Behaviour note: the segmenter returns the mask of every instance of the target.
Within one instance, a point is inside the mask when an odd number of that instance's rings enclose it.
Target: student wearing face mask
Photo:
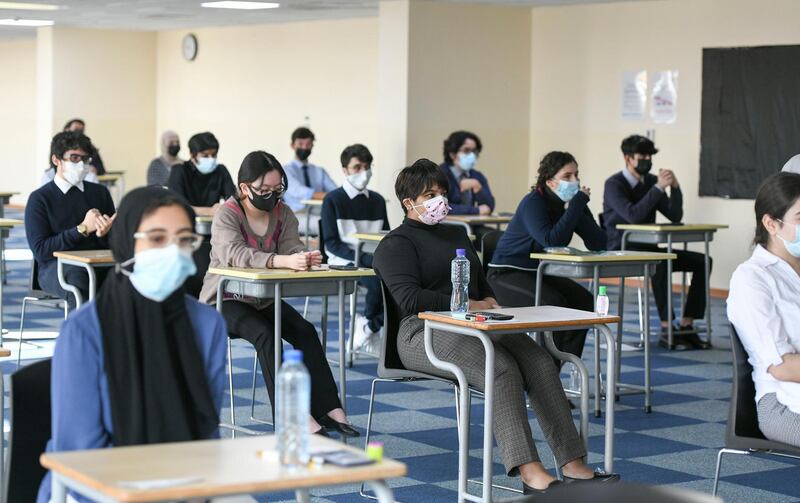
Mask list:
[[[59,251],[103,249],[108,248],[107,234],[115,220],[115,207],[108,188],[86,180],[91,160],[90,152],[94,150],[88,137],[80,133],[63,132],[54,136],[51,143],[51,162],[57,167],[54,179],[31,193],[25,208],[25,224],[27,239],[38,266],[38,281],[44,291],[67,300],[71,307],[75,307],[76,299],[62,288],[57,277],[57,261],[52,253]],[[78,288],[85,300],[89,297],[89,278],[85,269],[68,265],[63,267],[66,282]],[[98,269],[96,273],[99,286],[105,276],[107,269]]]
[[[196,214],[202,216],[214,216],[222,201],[235,195],[236,189],[227,168],[218,162],[219,143],[211,132],[197,133],[189,139],[190,160],[171,168],[167,187],[183,196],[189,203]],[[205,273],[208,268],[211,245],[210,240],[207,236],[198,250],[194,253],[194,259],[197,266],[197,273],[188,279],[187,288],[188,294],[198,297],[201,289]]]
[[[727,308],[728,318],[735,328],[753,366],[752,378],[755,384],[755,396],[759,428],[766,438],[800,447],[800,333],[797,329],[800,324],[800,174],[783,172],[765,179],[755,199],[755,217],[756,229],[752,256],[737,268],[731,279]]]
[[[282,199],[290,183],[276,157],[262,151],[254,151],[245,157],[238,173],[239,195],[224,202],[213,219],[212,234],[211,267],[224,267],[291,269],[301,271],[320,265],[322,257],[319,251],[305,252],[299,236],[297,218]],[[327,427],[346,436],[359,436],[359,432],[351,426],[341,406],[336,385],[323,349],[314,327],[285,301],[281,303],[282,338],[303,352],[303,360],[311,377],[311,414],[308,426],[313,433],[327,434]],[[232,336],[247,340],[255,347],[274,413],[275,401],[274,336],[274,308],[272,299],[260,299],[239,295],[225,294],[222,311]],[[200,299],[210,304],[216,304],[219,276],[208,273],[205,278]]]
[[[89,154],[93,160],[86,165],[94,175],[102,175],[106,173],[103,162],[98,149],[95,145],[92,145],[93,150]],[[85,122],[81,119],[75,118],[66,123],[63,129],[64,132],[72,132],[81,134],[85,134]]]
[[[55,452],[210,439],[218,436],[219,415],[224,394],[226,327],[220,313],[185,294],[182,284],[195,268],[191,255],[202,239],[193,233],[194,217],[190,208],[180,196],[158,186],[134,189],[123,198],[110,239],[111,249],[117,264],[98,292],[97,298],[69,316],[61,328],[52,359],[52,436],[47,445],[47,452]],[[51,478],[49,473],[41,483],[37,502],[44,503],[50,500]],[[79,502],[90,501],[76,494],[71,494]]]
[[[353,264],[355,257],[355,248],[356,240],[349,236],[355,233],[374,233],[383,230],[388,231],[390,227],[384,198],[376,192],[366,189],[372,175],[373,156],[364,145],[357,144],[346,147],[341,155],[342,170],[346,180],[341,187],[327,194],[323,203],[321,217],[325,249],[329,264],[336,265]],[[356,329],[353,342],[356,349],[375,345],[378,341],[378,335],[383,322],[383,306],[379,280],[375,277],[368,277],[358,281],[367,289],[364,314],[356,316]],[[359,265],[363,267],[372,267],[372,254],[360,254]]]
[[[588,250],[604,250],[606,242],[604,233],[597,223],[588,207],[591,192],[589,188],[580,186],[578,164],[574,157],[567,152],[553,151],[544,156],[539,165],[537,183],[521,201],[515,214],[499,242],[489,267],[488,279],[501,305],[513,307],[531,306],[535,304],[537,267],[539,262],[529,258],[530,253],[543,251],[546,247],[559,247],[568,246],[575,235],[579,236]],[[593,296],[587,289],[571,279],[544,275],[542,282],[541,304],[593,311]],[[555,339],[556,346],[562,351],[581,356],[587,331],[577,330],[564,333]],[[560,361],[555,359],[556,365],[560,367]]]
[[[163,133],[161,139],[161,155],[151,161],[146,173],[147,181],[147,185],[154,186],[167,186],[172,166],[185,162],[177,156],[180,150],[180,143],[178,135],[174,131],[168,130]]]
[[[312,213],[318,210],[308,207],[301,201],[313,199],[322,200],[328,192],[335,190],[337,186],[324,168],[313,164],[308,161],[315,143],[315,135],[311,130],[305,127],[299,127],[291,134],[291,147],[295,155],[294,159],[284,166],[289,182],[289,188],[284,196],[284,201],[296,215],[304,214],[299,219],[299,229],[301,234],[316,236],[318,232],[319,218],[319,213]],[[308,211],[312,211],[307,230],[305,214]]]
[[[397,336],[397,353],[406,368],[449,378],[453,377],[434,367],[427,357],[424,346],[424,322],[416,315],[424,311],[449,311],[451,291],[450,264],[458,249],[464,249],[470,263],[469,310],[483,310],[498,307],[491,287],[486,279],[477,254],[462,227],[438,224],[448,214],[447,179],[433,161],[422,158],[400,172],[394,187],[406,216],[405,220],[382,240],[375,253],[374,268],[390,293],[386,300],[395,303],[402,321]],[[583,463],[586,451],[573,423],[568,403],[556,370],[548,353],[525,333],[502,336],[495,341],[494,435],[508,476],[522,476],[524,494],[545,493],[561,483],[611,482],[619,479],[617,474],[597,475]],[[477,339],[434,330],[434,350],[440,358],[454,363],[464,370],[469,384],[481,388],[484,381],[484,346]],[[525,400],[526,391],[539,422],[564,474],[564,482],[560,482],[547,472],[540,461],[531,432]]]
[[[683,216],[682,193],[677,177],[670,169],[659,169],[657,176],[650,173],[653,165],[652,158],[658,151],[650,139],[636,134],[624,139],[621,145],[625,166],[622,171],[608,178],[605,183],[603,207],[603,221],[609,250],[619,250],[621,246],[623,232],[615,227],[619,224],[655,224],[657,211],[674,223],[680,222]],[[674,334],[674,350],[707,349],[711,346],[699,338],[693,327],[693,321],[704,317],[706,305],[705,290],[704,254],[681,250],[672,250],[678,256],[673,262],[673,271],[684,271],[693,273],[682,319]],[[659,343],[662,347],[669,347],[666,329],[669,317],[667,306],[667,291],[672,279],[667,277],[666,263],[657,264],[652,281],[653,293],[660,316],[662,331]],[[664,251],[655,245],[637,244],[627,244],[626,249],[648,251]]]
[[[482,143],[478,136],[468,131],[455,131],[444,142],[444,161],[440,168],[447,178],[450,204],[452,209],[450,213],[455,215],[469,214],[490,215],[494,209],[496,200],[492,194],[486,177],[474,167],[482,150]]]

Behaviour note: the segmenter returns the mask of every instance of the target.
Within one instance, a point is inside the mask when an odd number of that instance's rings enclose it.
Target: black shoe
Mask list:
[[[323,426],[318,430],[312,433],[315,435],[318,435],[323,437],[330,438],[330,436],[328,433],[327,429]]]
[[[691,345],[683,336],[673,333],[673,343],[670,348],[667,332],[663,331],[659,339],[659,346],[670,350],[681,351],[685,351],[691,349]]]
[[[620,475],[615,473],[609,473],[595,472],[593,478],[589,479],[582,479],[572,478],[565,475],[563,477],[565,484],[578,483],[609,483],[618,482],[620,479]]]
[[[319,423],[325,427],[333,431],[337,431],[339,433],[344,436],[351,437],[360,437],[360,432],[353,428],[350,424],[346,423],[341,423],[335,420],[329,416],[326,416],[318,420]]]
[[[556,490],[565,483],[559,480],[553,480],[546,489],[538,489],[528,486],[524,481],[522,482],[523,490],[523,495],[539,495],[550,494],[551,490]]]
[[[710,343],[701,339],[700,338],[697,333],[693,332],[682,336],[683,340],[689,344],[693,349],[697,349],[704,350],[709,349],[712,347]],[[680,330],[694,330],[694,328],[690,325],[686,327],[681,327]]]

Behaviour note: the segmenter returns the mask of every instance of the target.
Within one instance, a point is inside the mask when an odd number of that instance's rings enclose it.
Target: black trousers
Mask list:
[[[673,249],[673,253],[677,254],[677,259],[673,260],[673,272],[692,272],[692,277],[683,312],[683,317],[694,319],[701,319],[705,318],[706,302],[705,291],[704,254],[700,253]],[[661,261],[656,267],[652,280],[653,295],[658,309],[660,320],[664,322],[668,321],[667,291],[672,292],[671,278],[667,278],[667,269],[666,262]],[[654,245],[635,244],[625,247],[632,250],[666,252],[666,248],[660,248]],[[676,318],[673,310],[673,320]],[[714,263],[710,260],[710,266]]]
[[[54,263],[44,271],[40,270],[38,280],[40,288],[49,294],[54,295],[60,298],[67,300],[70,310],[74,309],[77,303],[73,294],[62,288],[58,280],[57,271],[57,265]],[[84,302],[88,302],[89,292],[89,278],[88,273],[84,268],[70,265],[64,265],[64,277],[67,283],[74,286],[80,291]],[[96,290],[98,291],[103,281],[111,268],[107,267],[98,267],[94,268],[96,280]]]
[[[210,257],[211,245],[209,236],[205,236],[201,245],[193,254],[193,258],[197,270],[195,274],[187,279],[184,285],[188,294],[196,298],[199,298],[203,283],[204,278],[210,264]]]
[[[369,327],[372,332],[377,332],[384,325],[383,306],[383,302],[381,290],[380,281],[376,276],[366,277],[359,280],[359,284],[365,287],[367,291],[365,299],[364,315],[369,322]]]
[[[281,302],[282,339],[289,342],[294,348],[303,351],[303,361],[311,376],[311,415],[316,418],[324,417],[328,412],[341,407],[337,387],[323,349],[314,326],[306,320],[286,302]],[[274,305],[260,310],[243,302],[230,300],[223,302],[222,313],[227,325],[230,338],[243,338],[255,347],[267,389],[273,413],[275,408],[275,391],[276,375],[274,367]]]
[[[536,272],[510,268],[489,267],[488,280],[495,294],[500,305],[511,307],[535,306],[536,284]],[[593,311],[593,296],[588,290],[576,282],[569,279],[550,276],[545,275],[542,280],[542,290],[540,298],[540,304],[571,308],[589,311]],[[570,353],[580,357],[584,347],[587,331],[583,329],[562,332],[554,335],[554,341],[556,346],[560,351]],[[561,362],[554,358],[555,366],[559,369]]]

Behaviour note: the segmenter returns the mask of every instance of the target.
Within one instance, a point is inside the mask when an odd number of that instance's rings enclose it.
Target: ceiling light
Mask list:
[[[55,23],[51,20],[41,20],[19,19],[0,19],[0,26],[32,27],[36,27],[51,26]]]
[[[281,4],[273,2],[243,1],[222,0],[224,1],[214,1],[201,3],[202,7],[210,8],[229,9],[251,10],[268,9],[278,8]]]
[[[6,2],[0,1],[0,9],[23,10],[47,10],[45,11],[57,10],[60,8],[58,5],[46,4],[31,3],[13,2]]]

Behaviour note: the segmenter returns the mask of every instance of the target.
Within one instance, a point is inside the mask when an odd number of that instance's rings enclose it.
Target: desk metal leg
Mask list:
[[[230,404],[230,410],[231,424],[235,427],[235,410],[234,401],[233,378],[232,353],[232,347],[229,334],[225,334],[228,336],[227,347],[228,383]],[[222,315],[223,297],[224,288],[228,281],[224,278],[221,278],[218,285],[216,299],[216,308],[220,315]],[[235,437],[235,430],[232,430],[232,436]]]
[[[308,489],[299,489],[295,491],[296,499],[297,503],[310,503],[310,494]]]
[[[710,232],[704,232],[704,263],[705,285],[706,311],[705,311],[707,339],[710,346],[712,343],[711,307],[710,282],[710,272],[711,266],[709,241],[711,236]]]
[[[340,400],[342,409],[346,411],[346,388],[345,341],[346,337],[345,324],[345,280],[338,280],[338,320],[339,342],[339,348]]]
[[[311,207],[307,207],[306,210],[306,218],[305,241],[305,246],[306,250],[308,250],[310,243],[310,229],[311,211]]]
[[[347,339],[347,349],[346,353],[347,357],[347,366],[352,367],[354,359],[354,338],[356,323],[357,297],[358,295],[358,281],[355,279],[353,287],[353,292],[350,296],[350,311],[349,336]]]
[[[3,300],[3,286],[5,282],[5,276],[4,272],[5,262],[3,258],[5,249],[5,236],[4,231],[0,231],[4,233],[0,237],[0,258],[3,275],[2,280],[0,280],[0,347],[4,346],[3,345],[3,308],[4,304]],[[0,469],[0,478],[3,473]],[[21,334],[20,336],[20,342],[22,339]],[[2,378],[2,374],[0,374],[0,378]],[[0,441],[2,438],[0,436]]]
[[[51,472],[52,474],[52,479],[51,494],[50,503],[66,503],[67,499],[67,490],[65,485],[62,480],[60,475],[55,472]]]
[[[281,282],[277,281],[274,286],[274,366],[275,364],[274,370],[276,378],[276,386],[277,384],[277,374],[281,364],[282,348],[282,319],[281,315],[282,289]]]
[[[668,324],[667,330],[668,334],[668,349],[672,350],[674,347],[673,320],[674,316],[673,309],[672,285],[673,265],[672,260],[667,260],[667,279],[666,283],[667,295],[667,304],[668,316],[667,320]],[[667,232],[667,253],[673,253],[672,235]]]
[[[366,483],[374,492],[377,498],[380,503],[394,503],[393,494],[387,483],[383,480],[376,480],[372,481],[367,481]]]
[[[607,473],[611,473],[613,469],[614,431],[614,400],[607,398],[606,403],[605,434],[605,450],[604,469]],[[609,350],[607,353],[607,379],[608,389],[612,390],[616,389],[617,378],[616,377],[616,351]],[[613,347],[614,337],[607,325],[600,325],[598,328],[599,332],[605,337],[608,348]]]
[[[593,330],[595,347],[594,356],[595,379],[594,382],[595,404],[595,417],[601,417],[600,403],[602,390],[601,389],[600,343],[599,331],[596,328]],[[593,305],[596,306],[599,287],[599,268],[596,264],[593,268],[593,282],[592,286],[593,292]],[[608,393],[612,396],[607,399],[613,403],[613,395],[616,389],[611,387],[609,382]],[[615,344],[608,344],[606,350],[610,353],[616,353]]]
[[[650,300],[650,287],[649,283],[650,273],[650,264],[644,264],[644,272],[643,293],[644,299],[643,303],[644,307],[645,315],[643,320],[645,373],[644,377],[645,393],[645,413],[651,413],[651,380],[650,357],[650,322],[649,318]]]
[[[564,361],[567,361],[575,365],[578,370],[581,380],[580,409],[581,413],[580,426],[580,431],[587,453],[589,448],[588,443],[589,408],[590,384],[589,372],[582,359],[573,354],[560,351],[554,344],[552,332],[545,332],[544,345],[552,355]]]
[[[60,286],[65,290],[73,294],[75,298],[76,302],[76,309],[80,308],[83,302],[82,296],[79,290],[74,286],[67,283],[63,271],[64,263],[60,257],[57,261],[57,275]]]
[[[93,267],[89,264],[85,264],[84,267],[87,271],[89,280],[89,301],[93,300],[96,294],[96,287],[97,289],[96,280],[96,275]]]

